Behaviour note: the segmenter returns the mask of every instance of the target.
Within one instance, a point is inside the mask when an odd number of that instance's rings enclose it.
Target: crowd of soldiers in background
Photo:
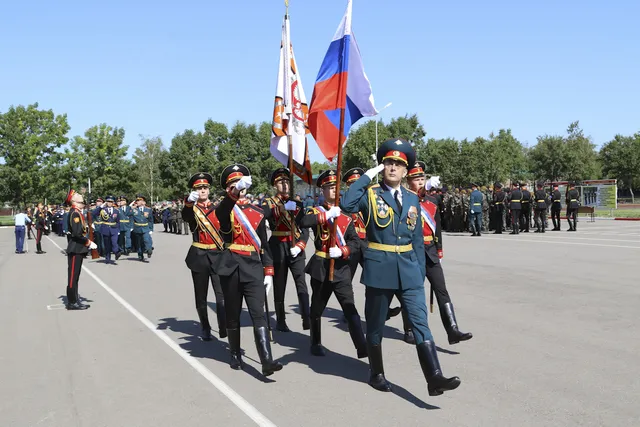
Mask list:
[[[442,218],[442,226],[444,231],[451,232],[473,232],[470,220],[470,201],[471,187],[465,188],[457,187],[451,190],[445,185],[438,192],[442,201],[441,209],[443,213]],[[482,231],[497,231],[499,220],[502,224],[502,230],[512,230],[512,216],[508,204],[504,204],[504,209],[499,209],[494,202],[494,185],[487,187],[482,185],[477,189],[483,194],[482,211]],[[523,205],[520,215],[519,227],[521,231],[527,232],[534,227],[534,210],[532,206]],[[507,199],[512,189],[507,186],[502,189]],[[552,189],[546,188],[547,198],[551,200]],[[545,219],[545,228],[549,228],[549,214]],[[550,208],[552,203],[547,203],[547,212]]]

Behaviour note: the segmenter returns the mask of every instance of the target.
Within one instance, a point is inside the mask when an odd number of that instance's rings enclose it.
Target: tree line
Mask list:
[[[93,195],[134,195],[140,192],[154,200],[179,199],[187,192],[186,181],[194,172],[207,171],[217,178],[224,167],[235,161],[245,164],[251,170],[254,180],[253,193],[269,192],[269,174],[280,165],[270,154],[269,143],[271,132],[271,123],[250,124],[237,122],[231,126],[208,119],[201,130],[188,129],[174,136],[167,148],[161,138],[140,135],[141,142],[131,158],[127,157],[128,146],[124,145],[125,130],[102,123],[87,129],[82,136],[68,137],[70,128],[66,115],[42,109],[37,104],[12,106],[5,112],[0,112],[0,200],[17,206],[44,200],[55,203],[62,201],[69,188],[85,189],[90,178]],[[377,122],[379,142],[395,137],[408,139],[414,146],[419,159],[426,161],[429,173],[441,176],[441,181],[452,186],[463,186],[473,182],[488,184],[499,181],[534,179],[553,180],[578,180],[605,177],[619,179],[619,187],[630,189],[640,187],[640,132],[630,136],[617,135],[598,151],[591,138],[585,136],[578,122],[570,124],[565,135],[541,135],[534,147],[526,147],[507,129],[471,140],[441,139],[426,138],[426,133],[416,114],[392,119],[389,123]],[[372,166],[376,138],[376,121],[368,121],[351,132],[343,154],[343,170],[358,166],[366,168]],[[312,166],[314,174],[335,165],[324,162],[314,162]]]

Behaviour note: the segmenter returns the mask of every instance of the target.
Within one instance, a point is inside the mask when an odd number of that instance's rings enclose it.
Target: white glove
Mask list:
[[[330,220],[336,218],[340,215],[341,211],[339,207],[335,206],[333,207],[332,207],[327,211],[325,215],[327,220]]]
[[[152,235],[153,233],[153,231],[149,231],[149,235]]]
[[[265,291],[268,296],[268,294],[273,284],[273,277],[271,276],[266,276],[264,277],[264,281]]]
[[[336,246],[329,248],[329,254],[331,258],[338,258],[342,257],[343,254],[340,248]]]
[[[291,248],[290,251],[291,256],[294,257],[298,256],[302,251],[301,247],[295,246]]]
[[[90,241],[90,243],[89,248],[92,249],[90,250],[97,249],[97,244],[92,241]]]
[[[384,168],[384,164],[379,164],[379,165],[366,171],[365,174],[366,175],[371,179],[375,178]]]
[[[430,190],[433,188],[439,188],[440,184],[440,180],[439,176],[434,176],[427,180],[425,184],[425,188],[428,190]]]
[[[284,206],[287,211],[294,211],[297,209],[297,205],[296,202],[292,201],[289,201],[285,203]]]
[[[235,188],[239,191],[250,188],[252,184],[252,181],[251,176],[244,176],[235,184]]]
[[[198,201],[199,197],[199,193],[197,191],[193,191],[189,194],[188,199],[188,201],[194,203]]]

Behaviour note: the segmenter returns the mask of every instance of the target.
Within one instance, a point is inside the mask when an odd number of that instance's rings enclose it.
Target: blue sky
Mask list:
[[[640,130],[640,2],[633,0],[570,0],[519,2],[501,0],[442,2],[418,0],[353,0],[353,27],[378,107],[394,102],[381,116],[385,121],[400,115],[418,113],[429,137],[475,138],[509,127],[522,142],[534,146],[538,134],[562,134],[571,121],[579,120],[584,131],[599,145],[613,138],[616,133],[631,134]],[[189,128],[201,131],[207,118],[231,124],[238,120],[253,123],[271,119],[275,89],[284,1],[280,0],[218,1],[115,0],[105,1],[11,1],[1,7],[0,34],[3,65],[0,69],[0,112],[12,105],[39,102],[41,107],[68,114],[72,135],[82,134],[87,127],[104,122],[127,130],[126,144],[135,149],[139,142],[138,135],[161,136],[168,148],[173,135]],[[292,39],[304,87],[309,101],[322,59],[344,11],[347,0],[290,0]],[[323,160],[317,147],[312,143],[312,160]]]

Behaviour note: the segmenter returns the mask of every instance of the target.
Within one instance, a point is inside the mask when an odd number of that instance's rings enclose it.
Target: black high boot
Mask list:
[[[216,301],[216,312],[219,330],[219,334],[220,338],[226,338],[228,334],[226,324],[226,312],[225,303],[223,299],[219,301]]]
[[[229,363],[231,368],[235,370],[239,370],[243,368],[243,362],[241,357],[240,338],[240,328],[234,329],[227,329],[229,346],[230,354],[230,359]]]
[[[370,374],[369,385],[378,391],[387,392],[391,392],[391,386],[385,377],[384,372],[382,353],[381,345],[371,345],[367,342],[367,346],[370,368]]]
[[[311,344],[310,351],[312,355],[317,356],[326,356],[325,350],[321,342],[321,318],[314,318],[310,320],[310,332]]]
[[[285,311],[284,302],[275,302],[275,308],[277,321],[276,330],[283,332],[291,332],[286,323],[285,316]]]
[[[416,347],[421,367],[428,384],[428,392],[430,396],[437,396],[443,394],[443,392],[456,389],[461,383],[460,379],[456,377],[447,378],[443,376],[441,368],[438,360],[435,343],[432,341],[424,341]]]
[[[310,330],[310,312],[309,295],[307,294],[299,293],[298,296],[300,312],[302,319],[302,324],[303,330]]]
[[[204,307],[197,307],[197,311],[202,329],[201,336],[204,341],[212,341],[211,328],[208,318],[207,306]]]
[[[366,341],[362,328],[360,316],[357,314],[347,317],[348,326],[350,335],[354,345],[357,351],[357,356],[359,359],[364,358],[368,356],[367,350]]]
[[[402,314],[403,323],[404,335],[404,341],[409,344],[415,344],[415,339],[412,328],[405,310],[402,310],[401,314]]]
[[[455,315],[454,308],[451,302],[449,302],[444,304],[443,309],[440,313],[444,325],[448,335],[449,344],[454,344],[471,339],[473,337],[472,333],[461,332],[458,327]]]
[[[272,359],[271,348],[267,328],[265,327],[260,327],[258,328],[254,328],[254,335],[256,346],[262,366],[262,372],[264,376],[269,376],[282,369],[283,365],[277,362]]]

